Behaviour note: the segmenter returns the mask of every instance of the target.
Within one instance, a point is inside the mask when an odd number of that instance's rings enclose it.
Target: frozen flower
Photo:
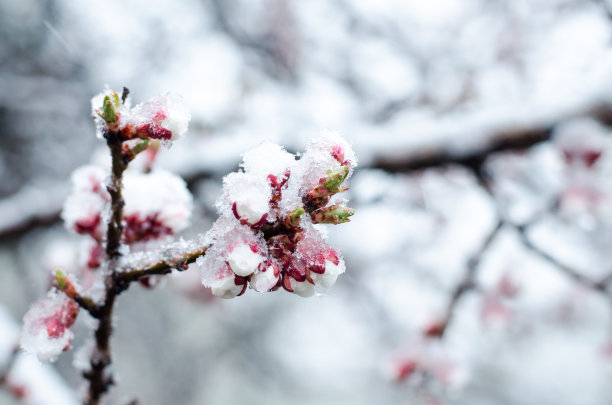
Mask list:
[[[21,340],[21,347],[29,353],[36,354],[41,361],[53,360],[64,351],[68,350],[72,341],[73,333],[69,328],[74,324],[79,310],[78,304],[63,293],[53,290],[48,295],[45,299],[34,304],[25,315],[22,335]]]
[[[258,267],[258,271],[250,276],[250,287],[255,290],[259,292],[265,292],[270,290],[278,284],[280,273],[279,266],[271,260],[267,260],[261,263]]]
[[[124,182],[124,193],[125,206],[123,211],[124,229],[124,243],[131,244],[153,240],[176,234],[188,226],[192,209],[192,197],[181,178],[163,170],[156,170],[149,173],[126,172]],[[73,191],[64,204],[62,216],[67,227],[77,233],[90,235],[94,240],[100,241],[105,225],[101,219],[110,206],[110,196],[103,184],[103,177],[100,169],[94,166],[86,166],[76,170],[73,176]],[[91,267],[97,267],[100,250],[94,247],[91,252]]]
[[[245,277],[254,273],[263,260],[262,256],[258,253],[258,249],[256,245],[252,244],[239,243],[231,248],[227,258],[227,262],[230,268],[236,275]]]
[[[243,225],[248,225],[257,227],[263,225],[267,219],[270,208],[271,190],[267,180],[250,176],[245,173],[238,172],[229,174],[224,180],[224,186],[225,200],[221,204],[223,213],[224,207],[229,203],[233,214]]]
[[[96,166],[91,165],[87,165],[76,169],[72,175],[73,192],[67,199],[64,204],[62,212],[62,218],[67,228],[76,232],[76,233],[89,235],[95,239],[99,239],[101,235],[101,215],[110,198],[104,186],[104,174],[102,169]]]
[[[108,89],[92,98],[92,112],[98,137],[108,136],[110,134],[116,134],[123,141],[136,138],[147,139],[153,139],[169,141],[178,139],[186,133],[190,119],[190,115],[179,96],[171,93],[156,96],[150,100],[130,108],[129,99],[124,103],[116,92]]]
[[[233,298],[242,294],[246,288],[246,279],[235,275],[229,267],[228,264],[217,271],[217,280],[211,284],[211,290],[213,294],[218,297],[227,299],[229,298]]]
[[[125,118],[121,123],[121,131],[128,140],[134,137],[146,139],[176,140],[183,136],[187,131],[190,115],[183,103],[180,97],[171,93],[157,96],[146,102],[137,105],[130,109]]]
[[[124,208],[125,232],[126,243],[146,241],[178,233],[189,225],[193,203],[191,194],[187,189],[184,181],[179,177],[163,170],[156,170],[149,173],[127,173],[124,182],[124,196],[126,203]]]
[[[344,272],[345,266],[338,252],[328,246],[324,236],[312,223],[327,223],[338,224],[346,222],[355,211],[339,203],[327,206],[332,196],[346,190],[345,182],[355,165],[354,154],[346,142],[334,134],[324,134],[310,144],[306,153],[299,161],[278,146],[270,144],[264,144],[244,155],[243,172],[230,173],[224,180],[224,194],[216,204],[221,215],[207,237],[213,242],[205,258],[197,262],[201,271],[203,284],[214,289],[213,294],[225,297],[237,296],[243,294],[246,279],[251,288],[259,292],[276,291],[281,287],[287,291],[305,297],[313,296],[316,291],[324,291],[334,285],[339,275]],[[220,267],[230,273],[218,276]]]

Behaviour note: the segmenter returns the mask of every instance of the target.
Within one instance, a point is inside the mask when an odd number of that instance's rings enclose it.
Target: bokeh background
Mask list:
[[[144,404],[407,404],[609,405],[612,401],[612,293],[608,287],[612,266],[612,151],[610,129],[612,122],[612,5],[605,0],[226,0],[142,1],[0,0],[0,376],[18,336],[21,316],[48,289],[50,268],[75,266],[80,260],[80,239],[63,228],[58,216],[70,186],[70,172],[105,152],[90,119],[90,98],[105,87],[129,87],[135,103],[167,91],[181,93],[193,115],[188,135],[160,155],[158,165],[183,175],[196,199],[195,221],[185,238],[205,232],[216,217],[214,206],[224,174],[237,169],[243,152],[267,139],[299,152],[311,136],[326,128],[340,131],[353,144],[360,162],[349,192],[356,213],[351,223],[330,230],[330,243],[342,250],[348,269],[327,296],[305,299],[288,294],[248,294],[230,301],[213,299],[200,284],[197,272],[189,271],[150,290],[135,286],[119,300],[113,349],[119,381],[106,403],[122,405],[137,397]],[[24,404],[76,404],[82,383],[72,364],[74,354],[86,339],[90,322],[81,316],[73,349],[51,366],[39,367],[34,359],[19,355],[8,379],[31,388]],[[451,314],[443,338],[427,337],[423,332]],[[0,404],[19,404],[6,381],[0,392]]]

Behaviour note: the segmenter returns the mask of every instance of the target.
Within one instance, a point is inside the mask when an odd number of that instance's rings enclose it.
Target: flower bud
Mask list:
[[[119,97],[117,93],[113,92],[111,95],[107,95],[104,97],[103,104],[101,111],[99,112],[100,116],[105,122],[110,123],[116,122],[118,119],[118,109],[120,105]]]
[[[301,218],[305,211],[302,207],[298,207],[292,211],[288,213],[287,217],[284,220],[284,224],[289,228],[293,228],[298,226],[300,222]]]
[[[320,208],[311,213],[311,218],[314,223],[337,224],[345,223],[351,221],[347,218],[351,216],[356,212],[352,209],[341,205],[333,205],[326,207]]]
[[[274,287],[277,283],[279,279],[280,273],[278,265],[270,260],[266,260],[266,261],[259,264],[258,270],[255,274],[251,275],[250,280],[250,284],[251,288],[259,292],[264,292],[268,291]]]
[[[238,276],[246,277],[254,273],[262,262],[263,258],[258,252],[257,246],[244,243],[240,243],[232,248],[227,258],[227,262],[231,270]]]
[[[319,184],[307,194],[306,198],[309,203],[309,205],[319,207],[325,206],[328,203],[331,196],[337,193],[346,191],[349,188],[339,188],[348,175],[350,170],[349,166],[341,166],[327,171],[326,176],[319,179]]]
[[[232,211],[235,217],[239,220],[242,225],[248,225],[257,228],[261,227],[265,223],[267,219],[268,213],[268,206],[264,206],[251,204],[244,200],[240,201],[235,201],[232,206]]]
[[[217,281],[211,285],[211,290],[212,294],[220,298],[228,299],[233,298],[242,294],[245,290],[246,284],[236,283],[236,277],[230,276],[221,279]]]
[[[122,133],[126,139],[137,137],[144,139],[171,140],[175,140],[183,136],[187,131],[190,115],[179,96],[168,93],[164,95],[159,95],[148,101],[137,105],[130,110],[127,118],[122,125]]]
[[[335,283],[339,275],[342,271],[339,265],[329,260],[325,260],[324,265],[325,263],[324,271],[321,275],[321,273],[311,272],[311,277],[315,284],[320,285],[325,288],[331,288]]]
[[[298,281],[291,277],[288,277],[290,284],[292,292],[302,297],[307,298],[313,296],[315,292],[314,285],[307,280],[303,281]]]
[[[45,299],[33,305],[24,317],[24,323],[21,341],[22,348],[28,352],[36,354],[41,361],[52,360],[70,347],[71,341],[73,335],[69,328],[73,325],[78,315],[79,307],[75,301],[65,295],[56,291],[51,291]]]
[[[54,284],[56,288],[60,291],[64,292],[68,297],[73,298],[77,295],[77,291],[75,286],[68,276],[60,270],[56,270],[54,273]]]

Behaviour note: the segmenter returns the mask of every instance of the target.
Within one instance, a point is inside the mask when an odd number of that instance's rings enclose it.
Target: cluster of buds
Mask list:
[[[109,133],[119,134],[123,141],[136,139],[172,141],[180,138],[186,133],[190,116],[188,111],[178,96],[171,93],[159,95],[148,101],[131,107],[127,92],[121,97],[114,91],[108,90],[92,98],[92,114],[97,127],[98,136],[102,137]]]
[[[50,291],[46,298],[34,304],[25,315],[21,343],[22,348],[30,353],[36,354],[41,361],[53,360],[64,351],[69,349],[74,334],[70,329],[76,320],[79,310],[79,306],[73,299],[77,291],[73,282],[64,274],[58,271],[55,275],[55,288]]]
[[[354,154],[347,142],[335,133],[325,133],[311,142],[300,160],[277,145],[266,143],[243,155],[242,171],[229,174],[224,180],[224,194],[217,204],[221,216],[208,235],[211,245],[205,257],[198,260],[204,285],[211,287],[214,295],[225,298],[232,298],[243,294],[248,287],[259,292],[275,291],[281,288],[304,297],[312,296],[316,290],[326,290],[332,286],[345,267],[339,252],[329,246],[318,224],[342,224],[355,212],[336,196],[347,189],[344,185],[356,164]]]
[[[138,250],[145,242],[156,241],[165,241],[188,226],[192,209],[192,197],[181,178],[163,170],[156,170],[146,173],[128,170],[125,175],[124,184],[124,198],[125,202],[123,220],[123,243]],[[72,175],[73,190],[63,206],[62,217],[67,228],[79,234],[90,236],[87,267],[91,269],[98,268],[104,255],[103,244],[106,225],[104,219],[110,208],[110,196],[104,184],[104,169],[89,164],[78,169]]]

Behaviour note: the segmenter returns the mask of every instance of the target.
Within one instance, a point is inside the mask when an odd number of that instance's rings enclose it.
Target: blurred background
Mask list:
[[[70,172],[106,152],[90,119],[90,98],[105,87],[129,87],[135,103],[167,91],[182,94],[192,114],[189,134],[159,156],[158,165],[183,176],[197,200],[194,222],[186,238],[205,232],[216,217],[214,206],[224,174],[237,169],[243,152],[267,139],[297,153],[310,138],[324,128],[340,131],[353,145],[360,163],[351,183],[351,206],[358,210],[351,223],[330,230],[330,243],[342,250],[348,269],[327,296],[305,299],[289,294],[248,294],[230,301],[213,299],[199,283],[199,274],[190,270],[150,290],[134,286],[119,299],[113,350],[119,382],[106,403],[123,405],[138,397],[141,404],[408,404],[609,405],[612,401],[612,149],[612,5],[605,0],[230,0],[138,1],[0,0],[0,404],[76,404],[83,383],[72,363],[92,324],[81,315],[72,349],[47,368],[22,355],[8,368],[23,313],[49,289],[49,269],[76,267],[82,258],[81,238],[65,230],[58,216],[70,188]]]

